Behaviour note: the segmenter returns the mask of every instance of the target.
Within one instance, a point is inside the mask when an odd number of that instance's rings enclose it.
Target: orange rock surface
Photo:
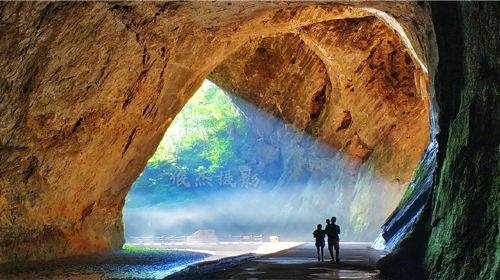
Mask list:
[[[10,3],[0,5],[0,143],[0,262],[43,259],[107,250],[120,247],[123,242],[122,208],[127,191],[145,166],[172,120],[207,76],[223,88],[252,102],[300,129],[308,132],[357,160],[353,170],[352,185],[356,184],[355,174],[362,164],[373,168],[392,182],[389,187],[404,190],[420,157],[428,142],[429,132],[429,95],[427,91],[427,43],[430,26],[426,8],[412,3],[385,4],[381,3],[328,4],[300,3],[128,3],[91,3]],[[404,40],[385,22],[365,8],[374,8],[394,16],[409,36]],[[390,204],[383,212],[392,211]]]

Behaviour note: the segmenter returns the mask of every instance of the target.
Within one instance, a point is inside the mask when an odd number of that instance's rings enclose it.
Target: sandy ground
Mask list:
[[[339,263],[331,262],[327,251],[325,262],[318,262],[316,258],[316,249],[312,243],[306,243],[306,244],[276,253],[262,256],[245,256],[237,258],[228,258],[210,262],[205,262],[194,264],[179,272],[173,274],[164,279],[177,279],[288,279],[357,279],[364,280],[379,279],[379,273],[375,268],[375,262],[387,253],[369,248],[370,243],[341,243],[341,260]]]

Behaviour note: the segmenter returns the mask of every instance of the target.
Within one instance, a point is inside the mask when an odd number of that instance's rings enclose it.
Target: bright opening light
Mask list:
[[[161,242],[219,242],[242,241],[254,242],[267,241],[273,236],[281,241],[310,241],[315,225],[332,216],[336,216],[342,229],[342,241],[371,241],[378,235],[379,227],[401,196],[401,191],[387,187],[388,183],[371,168],[363,166],[360,172],[352,172],[353,163],[347,157],[307,134],[297,130],[243,100],[225,93],[207,80],[176,117],[166,133],[156,152],[129,192],[124,209],[125,231],[127,242],[145,243],[151,240]]]

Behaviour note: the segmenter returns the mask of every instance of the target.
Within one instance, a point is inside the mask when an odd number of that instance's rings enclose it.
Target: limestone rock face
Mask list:
[[[347,222],[356,224],[370,222],[359,227],[358,232],[349,232],[347,236],[355,240],[362,231],[376,232],[383,221],[393,210],[408,185],[416,165],[429,142],[429,113],[425,95],[415,84],[417,68],[398,35],[381,20],[373,16],[359,18],[336,20],[313,24],[284,35],[251,40],[226,59],[210,73],[209,78],[228,91],[238,95],[257,105],[267,112],[283,119],[300,130],[305,130],[349,157],[352,161],[350,173],[352,178],[344,181],[350,191],[344,193],[342,199],[353,202]],[[359,171],[362,165],[374,167],[377,174]],[[383,177],[385,186],[381,188],[376,185],[374,175]],[[382,204],[375,198],[380,194],[384,194],[387,200]],[[374,182],[368,187],[365,182]]]
[[[123,242],[121,212],[128,189],[144,167],[172,120],[207,76],[224,88],[248,100],[302,130],[307,131],[357,160],[352,167],[353,186],[359,190],[358,168],[371,168],[391,180],[390,188],[404,188],[411,178],[413,169],[428,142],[429,95],[426,82],[426,40],[432,30],[426,9],[411,3],[386,5],[379,3],[357,3],[350,6],[341,4],[227,3],[170,3],[152,4],[84,3],[9,3],[0,5],[0,175],[0,262],[45,259],[119,248]],[[395,16],[409,37],[403,39],[387,24],[374,15],[374,8]]]

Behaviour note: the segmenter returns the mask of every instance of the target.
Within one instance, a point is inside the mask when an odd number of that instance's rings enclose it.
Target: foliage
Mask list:
[[[168,251],[168,249],[160,248],[155,248],[139,247],[125,244],[124,246],[123,244],[122,250],[126,251],[127,252],[141,253],[146,252],[163,252]]]
[[[220,88],[209,82],[205,82],[198,92],[193,96],[177,116],[165,135],[156,152],[148,163],[153,166],[158,166],[166,162],[170,163],[180,169],[184,169],[189,167],[193,170],[199,169],[203,167],[209,172],[213,173],[221,168],[227,162],[235,159],[233,136],[244,131],[240,113],[236,107],[232,104],[229,98]]]
[[[202,191],[194,188],[193,183],[200,172],[212,176],[244,163],[244,159],[237,155],[245,143],[247,127],[242,114],[223,91],[211,82],[206,81],[202,86],[188,102],[174,120],[164,136],[159,146],[141,175],[133,185],[127,199],[127,207],[135,208],[154,205],[159,206],[163,204],[174,205],[193,201],[202,197],[196,193]],[[190,187],[184,188],[173,182],[180,173],[187,178],[185,182],[189,182]]]

